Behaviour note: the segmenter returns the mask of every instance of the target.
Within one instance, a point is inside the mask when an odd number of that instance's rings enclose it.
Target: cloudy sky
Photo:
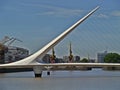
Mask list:
[[[96,12],[78,27],[61,42],[55,47],[56,55],[60,57],[65,56],[63,55],[68,55],[69,42],[73,43],[72,44],[73,54],[75,55],[79,55],[82,57],[88,57],[88,53],[91,58],[96,58],[96,54],[99,52],[103,52],[103,51],[107,50],[110,52],[116,52],[120,53],[120,5],[119,7],[120,1],[118,0],[0,0],[0,39],[1,41],[4,36],[15,37],[23,41],[22,43],[16,41],[13,45],[24,47],[30,50],[31,53],[35,52],[41,48],[46,44],[65,30],[74,23],[85,15],[91,10],[97,6],[100,6],[100,9]]]

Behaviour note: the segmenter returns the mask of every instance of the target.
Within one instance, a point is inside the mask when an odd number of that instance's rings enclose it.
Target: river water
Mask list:
[[[0,90],[120,90],[120,71],[104,71],[100,69],[94,69],[90,71],[51,71],[51,75],[49,77],[46,73],[46,71],[43,72],[42,78],[34,78],[34,73],[32,72],[26,72],[12,73],[8,73],[0,74]]]

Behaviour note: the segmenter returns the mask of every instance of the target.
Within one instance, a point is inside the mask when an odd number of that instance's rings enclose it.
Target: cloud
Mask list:
[[[116,17],[120,17],[120,11],[113,11],[109,12],[106,12],[104,15],[103,13],[96,15],[98,18],[103,18]]]
[[[104,14],[100,14],[96,17],[103,18],[107,18],[110,17]]]
[[[21,5],[25,6],[29,6],[35,8],[39,9],[37,8],[43,9],[43,10],[36,13],[35,15],[52,15],[61,17],[65,17],[68,16],[66,17],[70,16],[79,15],[84,11],[80,9],[71,9],[65,8],[54,6],[47,5],[37,4],[31,4],[21,3]]]
[[[110,14],[113,16],[120,17],[120,11],[114,11]]]
[[[57,16],[64,17],[68,16],[66,17],[70,16],[81,15],[79,14],[83,11],[79,10],[75,10],[65,9],[61,8],[63,9],[53,9],[49,11],[38,13],[35,15],[52,15]]]

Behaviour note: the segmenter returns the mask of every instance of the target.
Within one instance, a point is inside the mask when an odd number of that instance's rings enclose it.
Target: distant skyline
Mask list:
[[[119,5],[120,1],[118,0],[0,0],[0,41],[4,36],[15,37],[23,41],[21,44],[21,42],[17,42],[12,45],[14,45],[24,47],[30,50],[31,53],[35,52],[41,48],[50,41],[61,33],[68,28],[78,20],[88,13],[91,10],[97,6],[100,6],[100,9],[96,12],[79,26],[69,35],[61,42],[56,46],[55,47],[56,56],[61,57],[69,54],[69,42],[71,41],[72,45],[73,55],[78,55],[82,57],[87,57],[89,53],[90,58],[96,58],[98,52],[102,52],[106,50],[108,50],[108,52],[115,52],[120,53],[120,22],[120,7]]]

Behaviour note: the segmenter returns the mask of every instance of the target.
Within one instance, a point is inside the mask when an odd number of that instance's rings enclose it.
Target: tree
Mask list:
[[[107,63],[120,63],[120,55],[116,53],[108,53],[104,58],[104,62]]]
[[[81,62],[86,63],[90,62],[89,61],[87,58],[83,58],[81,61]]]

